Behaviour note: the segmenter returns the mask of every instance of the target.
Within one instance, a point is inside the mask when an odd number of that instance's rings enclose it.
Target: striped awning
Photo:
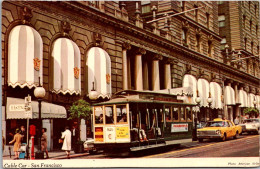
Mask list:
[[[222,91],[221,87],[218,83],[214,82],[210,82],[210,90],[211,96],[213,99],[211,107],[214,109],[222,109],[223,107],[222,100],[221,102]]]
[[[253,93],[249,93],[248,96],[248,107],[254,107],[254,103],[253,103],[255,99],[256,99],[254,94]]]
[[[29,26],[23,25],[18,25],[13,28],[10,33],[8,41],[8,85],[14,87],[19,86],[23,89],[26,85],[29,88],[36,87],[39,81],[38,77],[41,77],[41,84],[42,82],[42,71],[43,63],[42,65],[43,46],[42,39],[39,33],[33,28]]]
[[[225,86],[224,95],[225,101],[225,105],[235,105],[235,96],[234,89],[230,86]]]
[[[54,43],[53,47],[52,56],[54,61],[53,66],[53,92],[59,94],[57,93],[67,94],[67,93],[71,95],[74,94],[80,94],[81,92],[81,82],[80,61],[80,51],[78,47],[72,40],[65,38],[58,38]]]
[[[95,89],[99,94],[98,98],[103,98],[103,99],[107,98],[109,99],[110,98],[112,93],[111,84],[111,61],[109,56],[107,52],[101,48],[97,47],[92,47],[88,52],[87,56],[87,60],[86,64],[88,69],[88,92],[92,91],[93,85],[93,81],[95,86],[94,85]]]
[[[247,92],[243,90],[239,90],[239,103],[242,104],[238,107],[248,107],[248,97]]]
[[[201,97],[201,101],[200,106],[203,107],[209,107],[209,105],[207,101],[207,100],[209,96],[209,82],[206,80],[201,78],[199,79],[198,80],[198,88],[199,96]]]
[[[24,100],[25,99],[7,97],[7,107],[6,112],[7,110],[6,118],[9,119],[26,119],[27,117],[24,108],[25,103]],[[41,118],[67,118],[67,113],[65,107],[58,105],[50,103],[44,102],[42,102],[41,113]],[[33,101],[31,102],[32,112],[32,119],[38,119],[39,117],[39,108],[38,103],[37,101]]]
[[[193,99],[192,97],[193,102],[191,103],[196,104],[197,104],[195,100],[197,96],[197,82],[196,78],[192,75],[186,74],[183,79],[182,86],[188,88],[190,88],[191,92],[192,90]]]

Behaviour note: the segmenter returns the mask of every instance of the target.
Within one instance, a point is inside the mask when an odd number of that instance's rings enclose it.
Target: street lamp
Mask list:
[[[195,130],[194,139],[192,140],[196,141],[197,139],[197,111],[195,111],[195,119],[194,117],[195,125]],[[199,95],[198,90],[197,91],[197,97],[195,98],[195,102],[196,102],[198,107],[200,108],[200,105],[201,99]]]
[[[89,99],[92,100],[97,100],[99,94],[95,89],[94,85],[94,81],[92,82],[93,86],[92,90],[89,92]]]
[[[42,100],[45,96],[46,92],[44,88],[41,86],[40,81],[40,76],[39,78],[39,83],[38,87],[35,88],[34,92],[34,96],[38,99],[39,115],[40,126],[39,131],[39,136],[38,141],[39,147],[38,145],[38,150],[35,155],[35,158],[38,159],[43,159],[44,157],[44,155],[42,151],[41,150],[41,132],[42,126],[41,111],[41,104]]]
[[[213,100],[212,96],[211,98],[211,93],[209,91],[209,97],[207,99],[208,105],[209,103],[209,108],[208,113],[209,111],[209,116],[210,118],[210,113],[211,115],[210,110]]]

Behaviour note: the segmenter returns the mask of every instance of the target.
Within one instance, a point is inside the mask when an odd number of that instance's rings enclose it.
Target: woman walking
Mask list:
[[[47,129],[46,128],[42,128],[42,132],[41,143],[41,147],[42,151],[46,153],[46,158],[48,159],[49,158],[48,154],[47,145],[47,134],[46,133]]]
[[[67,127],[66,125],[65,130],[62,134],[62,137],[60,138],[64,139],[62,149],[63,151],[64,149],[67,155],[67,158],[70,159],[71,143],[71,130],[70,132],[68,125]]]
[[[18,152],[21,146],[21,142],[22,138],[21,134],[19,133],[19,129],[17,128],[15,132],[16,134],[14,136],[13,140],[8,143],[10,144],[14,143],[14,147],[13,150],[15,154],[15,160],[19,158],[19,152]]]

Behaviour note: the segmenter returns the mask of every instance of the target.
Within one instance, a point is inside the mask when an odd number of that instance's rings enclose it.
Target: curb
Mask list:
[[[70,155],[70,159],[73,158],[83,156],[89,155],[89,153],[83,153],[79,154],[76,154]],[[62,156],[58,157],[48,158],[53,160],[60,159],[67,159],[67,156]]]

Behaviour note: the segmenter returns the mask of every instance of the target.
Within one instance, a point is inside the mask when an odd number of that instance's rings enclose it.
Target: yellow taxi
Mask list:
[[[202,128],[197,130],[197,137],[200,143],[201,141],[202,143],[203,139],[219,139],[223,141],[224,141],[228,138],[233,137],[236,139],[242,132],[242,127],[238,125],[235,125],[232,121],[228,120],[222,120],[221,118],[217,118],[212,121],[208,121],[205,126],[205,127]]]

